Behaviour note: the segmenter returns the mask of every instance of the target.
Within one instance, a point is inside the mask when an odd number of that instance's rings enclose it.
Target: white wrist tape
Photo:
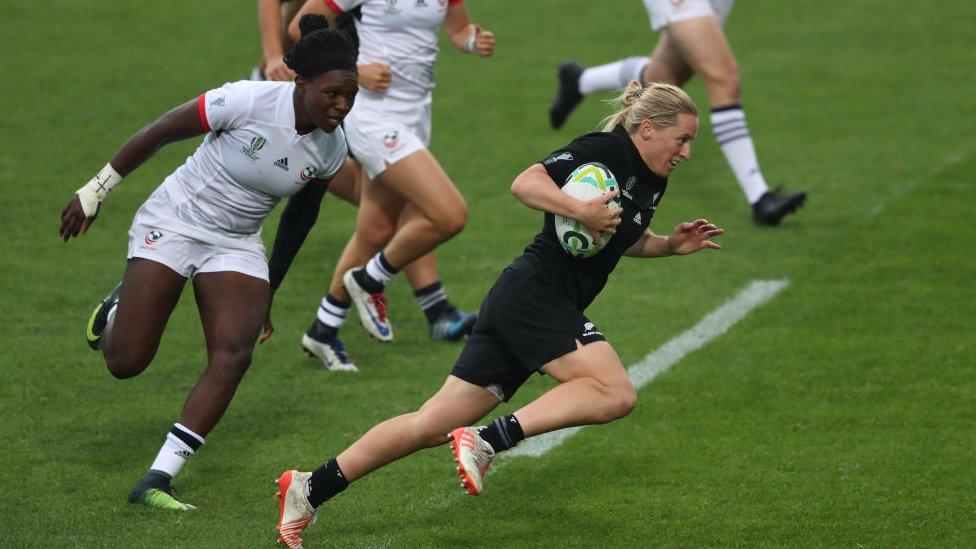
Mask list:
[[[123,178],[109,163],[93,178],[76,192],[79,197],[84,212],[87,217],[91,217],[96,214],[98,206],[108,195],[111,191]]]
[[[472,32],[468,37],[465,43],[464,50],[468,53],[475,53],[476,36],[477,32]]]

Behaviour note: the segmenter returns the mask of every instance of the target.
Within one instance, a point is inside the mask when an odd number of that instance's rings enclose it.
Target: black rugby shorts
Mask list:
[[[451,374],[470,383],[487,388],[506,402],[533,372],[538,372],[547,363],[577,349],[577,341],[584,345],[597,341],[604,341],[605,337],[568,298],[559,293],[543,275],[529,266],[517,264],[506,268],[488,293],[481,306],[477,323],[454,367]]]

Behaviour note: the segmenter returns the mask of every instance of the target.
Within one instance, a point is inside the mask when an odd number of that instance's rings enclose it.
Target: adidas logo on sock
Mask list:
[[[285,171],[289,171],[288,164],[288,159],[289,158],[285,157],[284,158],[276,160],[274,163],[274,165],[280,168]]]

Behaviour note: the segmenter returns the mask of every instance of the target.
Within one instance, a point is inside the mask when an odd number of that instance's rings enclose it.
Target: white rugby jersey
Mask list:
[[[434,85],[434,66],[438,53],[438,32],[443,23],[449,6],[459,3],[462,0],[323,0],[336,15],[357,8],[361,8],[361,17],[355,20],[360,46],[357,64],[362,65],[379,62],[388,65],[391,71],[391,83],[386,93],[379,94],[363,89],[357,98],[356,110],[380,108],[384,99],[402,103],[417,104],[428,100]],[[399,105],[380,109],[386,111],[395,110]]]
[[[210,132],[191,157],[162,183],[162,187],[168,193],[177,218],[188,225],[226,236],[257,238],[264,219],[281,198],[293,195],[313,179],[328,179],[339,170],[347,154],[344,135],[340,127],[330,134],[318,128],[304,136],[297,133],[293,99],[294,83],[240,81],[206,92],[199,97],[198,104],[201,123]]]

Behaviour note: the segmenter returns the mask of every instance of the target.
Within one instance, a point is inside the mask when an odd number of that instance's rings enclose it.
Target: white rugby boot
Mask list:
[[[370,293],[360,285],[353,274],[358,268],[347,270],[343,277],[343,285],[357,309],[360,320],[367,332],[379,341],[386,342],[393,340],[393,330],[386,316],[387,302],[383,292]]]
[[[338,371],[357,372],[358,369],[349,357],[340,339],[336,337],[328,341],[320,341],[312,337],[306,333],[302,337],[301,343],[304,351],[311,356],[321,359],[326,367],[332,371]]]
[[[461,479],[463,489],[469,494],[475,496],[481,494],[483,487],[483,477],[487,472],[495,454],[494,450],[489,443],[480,437],[477,427],[462,427],[452,431],[450,444],[453,451],[457,471]]]
[[[277,496],[279,500],[279,519],[276,529],[279,533],[277,541],[292,549],[302,549],[302,531],[316,521],[316,511],[308,501],[308,481],[312,473],[291,470],[283,473],[275,482],[278,488]]]

